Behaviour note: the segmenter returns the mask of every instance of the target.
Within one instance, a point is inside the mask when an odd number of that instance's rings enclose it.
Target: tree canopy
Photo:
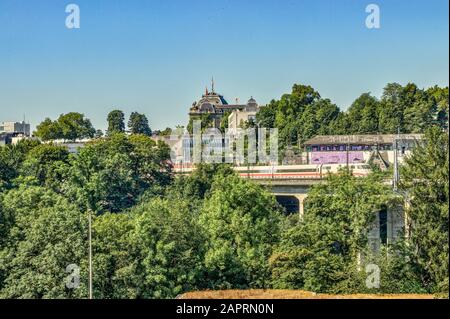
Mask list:
[[[415,248],[413,258],[420,270],[422,284],[431,290],[438,291],[448,290],[449,270],[448,266],[449,252],[449,146],[448,135],[435,128],[427,131],[424,142],[418,144],[414,150],[412,156],[406,159],[406,163],[401,172],[401,188],[408,200],[407,212],[410,219],[409,228],[412,242]]]
[[[77,139],[91,138],[95,136],[95,131],[89,119],[85,118],[83,114],[74,112],[71,112],[66,114],[61,114],[59,118],[55,121],[47,118],[38,125],[34,134],[42,140],[45,141],[60,139],[74,141]]]
[[[120,110],[113,110],[108,114],[107,118],[108,126],[107,133],[110,135],[116,133],[121,133],[125,131],[125,117],[124,113]]]
[[[147,117],[143,114],[141,114],[137,112],[132,112],[131,114],[128,122],[128,126],[132,134],[141,134],[145,135],[150,136],[152,132],[149,126]]]

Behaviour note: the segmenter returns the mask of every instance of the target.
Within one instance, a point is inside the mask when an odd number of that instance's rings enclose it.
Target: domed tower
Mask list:
[[[253,95],[248,101],[246,106],[245,109],[248,112],[257,112],[259,108],[259,106],[255,99],[254,100]]]

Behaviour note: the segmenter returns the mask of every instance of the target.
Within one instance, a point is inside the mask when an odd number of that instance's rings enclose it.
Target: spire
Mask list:
[[[208,95],[209,94],[207,86],[205,88],[205,95]]]
[[[214,79],[212,76],[211,85],[212,93],[216,93],[214,91]]]

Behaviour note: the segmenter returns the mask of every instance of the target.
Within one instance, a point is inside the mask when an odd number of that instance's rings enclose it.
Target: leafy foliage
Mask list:
[[[98,140],[94,141],[81,150],[77,156],[72,160],[65,189],[65,193],[79,204],[81,208],[85,209],[89,208],[96,212],[100,213],[108,211],[117,212],[130,207],[137,203],[140,196],[151,186],[167,184],[170,180],[169,149],[166,144],[156,143],[148,137],[143,135],[135,135],[128,137],[126,135],[117,133],[104,140]]]
[[[303,221],[284,232],[281,243],[271,258],[272,274],[275,287],[279,288],[304,289],[319,292],[349,292],[355,289],[355,277],[359,255],[367,248],[367,235],[376,213],[380,210],[383,205],[394,205],[396,196],[382,182],[376,175],[365,179],[356,178],[343,171],[340,175],[328,177],[328,183],[314,186],[311,190],[305,203],[305,213]]]
[[[427,131],[425,143],[419,143],[413,152],[412,156],[407,159],[402,171],[401,187],[409,199],[409,203],[407,212],[410,219],[410,230],[412,242],[415,248],[413,258],[420,269],[422,284],[433,291],[448,291],[449,270],[448,266],[449,252],[449,205],[449,144],[448,135],[436,128]]]
[[[68,289],[65,284],[68,274],[64,271],[69,264],[81,264],[81,260],[86,257],[87,252],[86,245],[86,218],[74,205],[69,203],[64,197],[42,187],[21,187],[7,193],[3,201],[4,217],[6,221],[5,240],[0,249],[0,272],[5,274],[0,295],[5,298],[61,298],[80,297],[75,290]]]
[[[0,193],[4,189],[8,189],[13,187],[14,181],[15,178],[19,177],[20,170],[27,155],[33,148],[40,144],[40,142],[33,140],[22,140],[15,145],[7,145],[3,147],[0,147]]]
[[[116,133],[121,133],[125,131],[125,117],[124,113],[120,110],[114,110],[109,113],[107,117],[108,125],[107,133],[110,135]]]
[[[290,94],[285,94],[278,100],[272,100],[268,105],[261,108],[256,117],[258,125],[262,127],[279,129],[280,143],[280,149],[284,150],[290,146],[301,146],[304,141],[316,135],[367,134],[383,133],[387,134],[404,133],[423,133],[429,126],[437,126],[441,128],[448,128],[448,88],[433,87],[427,90],[419,89],[414,83],[409,83],[405,86],[395,83],[388,83],[384,89],[383,94],[380,100],[367,93],[363,94],[355,100],[346,112],[342,111],[328,99],[322,98],[318,92],[310,86],[295,84]]]
[[[136,112],[132,112],[129,119],[128,124],[128,126],[132,134],[141,134],[145,135],[150,136],[152,132],[149,126],[147,117],[143,114],[138,113]]]
[[[204,203],[199,222],[207,235],[208,243],[205,258],[208,288],[218,289],[223,288],[265,287],[269,286],[269,270],[267,260],[271,253],[273,245],[279,240],[279,224],[281,217],[278,206],[273,196],[259,186],[233,175],[225,176],[218,175],[214,180],[211,190],[211,196]]]
[[[86,119],[83,114],[73,112],[65,114],[61,114],[55,122],[48,118],[38,125],[37,130],[33,133],[38,137],[42,139],[40,140],[46,141],[60,139],[74,141],[77,139],[90,138],[94,137],[96,131],[93,127],[89,119]]]

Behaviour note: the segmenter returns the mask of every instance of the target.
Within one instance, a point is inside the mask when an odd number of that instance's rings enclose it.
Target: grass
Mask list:
[[[321,294],[317,294],[313,292],[298,290],[273,290],[252,289],[248,290],[230,290],[208,291],[188,292],[179,296],[178,299],[433,299],[435,296],[431,294],[359,294],[341,295]]]

